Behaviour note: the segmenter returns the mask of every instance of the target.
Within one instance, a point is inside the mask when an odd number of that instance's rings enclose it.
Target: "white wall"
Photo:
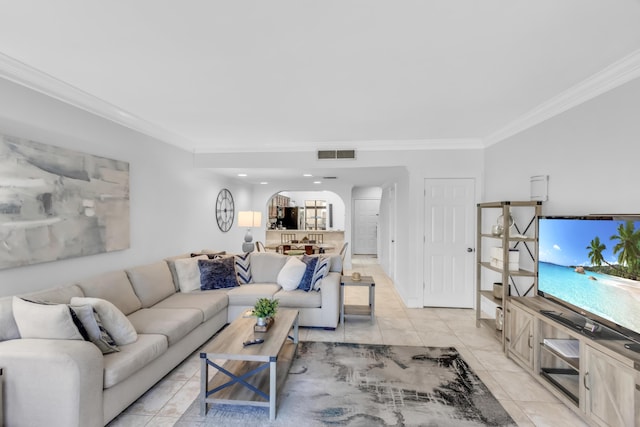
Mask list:
[[[478,202],[481,193],[483,165],[481,150],[475,149],[465,150],[445,150],[402,152],[392,155],[402,161],[407,167],[407,182],[400,181],[397,190],[397,232],[396,236],[397,256],[397,288],[405,303],[410,307],[423,307],[424,289],[423,281],[425,264],[424,241],[425,232],[424,223],[424,180],[428,178],[467,178],[475,180],[476,192],[475,198]]]
[[[640,213],[639,185],[640,179],[640,79],[636,79],[489,148],[485,152],[486,178],[484,199],[488,201],[499,200],[530,200],[529,177],[536,175],[549,175],[549,200],[543,203],[543,213],[548,215],[604,213]]]
[[[358,187],[354,187],[352,191],[352,195],[353,199],[371,199],[380,200],[382,193],[382,187],[366,187],[360,186]]]
[[[218,192],[224,185],[240,196],[248,190],[237,182],[226,181],[211,171],[194,169],[192,154],[138,133],[10,82],[0,79],[0,132],[11,135],[92,154],[130,162],[130,195],[131,247],[127,250],[9,269],[0,270],[0,296],[31,291],[56,285],[62,285],[99,273],[155,261],[167,256],[204,248],[233,249],[245,233],[236,227],[229,233],[221,233],[215,222],[214,203]]]

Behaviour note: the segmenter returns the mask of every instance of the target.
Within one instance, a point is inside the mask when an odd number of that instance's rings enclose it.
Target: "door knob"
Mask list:
[[[467,252],[469,253],[473,252],[473,248],[469,248],[471,247],[467,248]]]

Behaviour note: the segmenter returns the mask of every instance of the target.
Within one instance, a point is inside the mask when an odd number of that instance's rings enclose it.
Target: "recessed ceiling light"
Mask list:
[[[245,173],[238,173],[237,176],[241,177],[245,177],[248,175]]]
[[[319,181],[315,181],[312,183],[316,184],[320,184],[323,182]]]
[[[263,181],[259,183],[262,185],[265,185],[269,183],[265,181]]]
[[[307,173],[303,174],[304,177],[311,177],[314,175]]]

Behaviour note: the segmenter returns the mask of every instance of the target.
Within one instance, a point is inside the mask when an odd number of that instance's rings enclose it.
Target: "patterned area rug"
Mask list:
[[[443,348],[319,342],[300,342],[298,354],[292,365],[286,382],[279,394],[276,421],[269,422],[268,408],[234,405],[211,405],[206,417],[200,416],[198,398],[194,401],[175,426],[355,426],[443,426],[447,427],[484,426],[517,426],[513,420],[452,346]]]

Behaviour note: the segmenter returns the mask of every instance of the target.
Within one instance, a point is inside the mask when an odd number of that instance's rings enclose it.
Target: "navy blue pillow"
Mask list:
[[[236,277],[234,256],[209,260],[198,260],[198,265],[200,272],[200,280],[201,284],[200,289],[205,290],[228,288],[239,286]]]
[[[297,288],[308,292],[311,290],[313,277],[318,260],[318,257],[310,257],[304,256],[302,259],[303,262],[305,262],[306,266],[305,272]]]

